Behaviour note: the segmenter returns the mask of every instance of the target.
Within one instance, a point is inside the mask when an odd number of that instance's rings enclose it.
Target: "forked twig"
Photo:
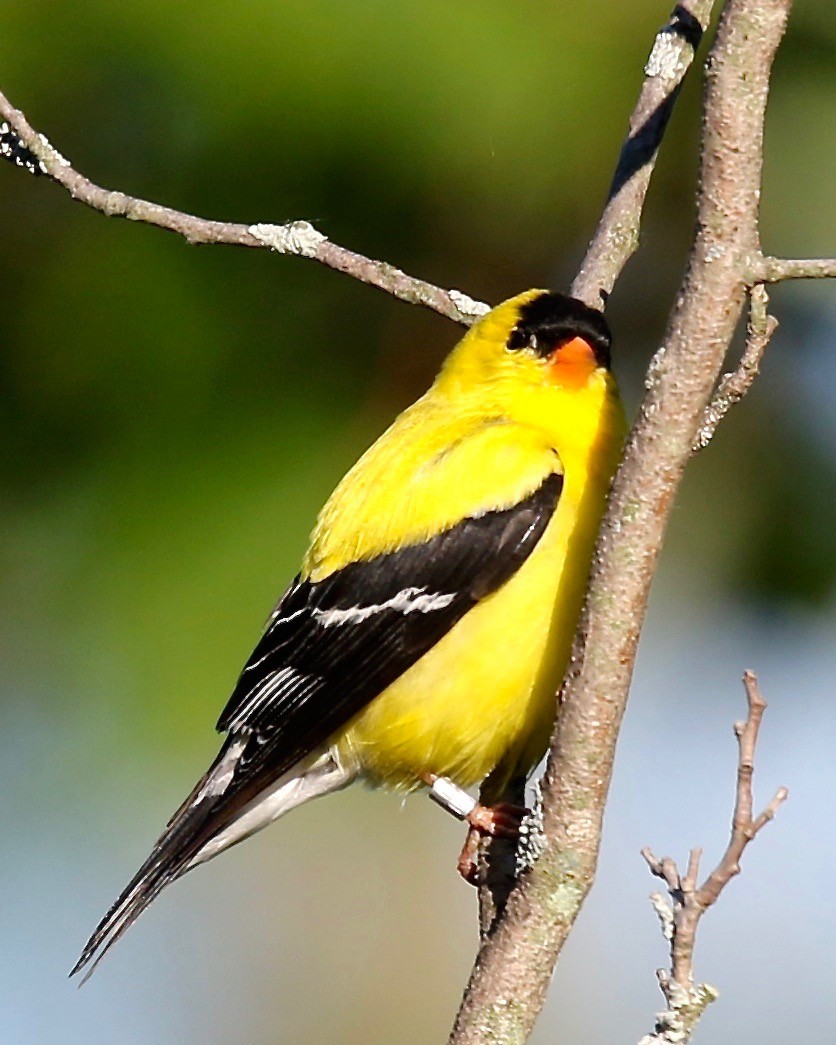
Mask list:
[[[671,965],[669,970],[659,969],[657,975],[668,1008],[657,1015],[654,1032],[641,1039],[640,1045],[686,1045],[705,1008],[718,996],[714,987],[694,982],[693,958],[697,927],[705,911],[714,904],[731,879],[740,873],[740,859],[746,847],[773,817],[788,795],[786,787],[779,788],[770,802],[758,816],[754,817],[752,784],[755,752],[762,717],[767,705],[760,691],[755,673],[747,671],[743,678],[748,704],[747,721],[735,723],[734,729],[738,742],[736,795],[730,840],[720,861],[702,884],[698,886],[701,849],[691,850],[685,875],[681,875],[674,860],[670,857],[656,858],[648,847],[641,852],[652,873],[666,883],[669,901],[659,893],[652,894],[651,901],[660,919],[663,934],[670,945]]]

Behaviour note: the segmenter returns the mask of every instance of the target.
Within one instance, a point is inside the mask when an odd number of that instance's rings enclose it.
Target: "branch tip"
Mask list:
[[[683,893],[692,893],[696,890],[699,871],[699,866],[702,855],[702,848],[694,848],[690,850],[688,864],[685,877],[682,881],[682,889]]]
[[[641,1039],[647,1045],[671,1045],[688,1042],[704,1008],[718,995],[715,989],[704,984],[694,986],[693,958],[697,928],[702,916],[732,879],[741,872],[740,859],[747,845],[770,820],[787,796],[787,788],[779,788],[769,805],[755,820],[752,816],[752,784],[754,753],[760,724],[766,704],[754,672],[748,670],[743,677],[748,707],[747,720],[735,724],[735,732],[739,740],[736,796],[730,841],[720,861],[701,886],[697,886],[702,851],[697,848],[690,850],[686,875],[680,880],[674,862],[668,858],[656,860],[649,848],[641,851],[652,873],[664,879],[668,885],[669,904],[657,893],[650,899],[659,917],[663,935],[670,947],[671,967],[658,979],[669,1008],[664,1013],[658,1014],[654,1034]]]

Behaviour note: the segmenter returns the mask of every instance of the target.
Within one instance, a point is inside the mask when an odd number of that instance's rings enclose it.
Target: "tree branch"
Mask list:
[[[390,264],[365,257],[333,242],[306,221],[293,221],[282,224],[242,224],[205,219],[116,191],[101,188],[75,170],[44,136],[31,127],[23,113],[18,110],[0,92],[0,114],[5,122],[0,127],[0,156],[36,175],[45,174],[69,192],[72,197],[104,215],[121,217],[155,226],[178,234],[192,244],[226,244],[263,249],[312,259],[407,302],[424,306],[464,325],[470,325],[489,307],[456,290],[445,290],[410,276]]]
[[[750,306],[746,345],[739,364],[735,371],[724,375],[720,381],[710,403],[705,410],[692,446],[695,453],[706,447],[713,437],[720,422],[733,405],[741,401],[748,391],[758,374],[763,355],[778,325],[778,320],[768,312],[768,297],[765,287],[759,283],[750,292]]]
[[[760,258],[755,270],[756,282],[775,283],[793,279],[836,278],[836,258],[804,259],[783,259],[769,256],[765,256]]]
[[[628,136],[622,146],[604,210],[572,288],[572,294],[594,307],[602,308],[626,263],[638,247],[643,206],[660,145],[683,81],[710,20],[713,0],[691,0],[676,5],[666,25],[658,32],[644,71],[645,76],[636,105],[630,117]]]
[[[691,850],[686,876],[681,877],[673,860],[668,857],[658,860],[648,848],[641,851],[652,873],[666,882],[670,900],[669,905],[659,893],[651,895],[651,901],[660,918],[664,936],[670,942],[671,964],[670,972],[661,968],[656,974],[667,1003],[666,1011],[657,1015],[654,1033],[643,1037],[639,1045],[687,1045],[704,1010],[717,996],[716,990],[708,984],[694,984],[693,958],[697,927],[705,911],[714,904],[733,877],[740,873],[740,860],[746,847],[773,817],[788,795],[787,788],[780,788],[762,813],[754,819],[752,785],[755,753],[761,720],[767,705],[760,692],[756,676],[748,670],[743,678],[748,704],[747,721],[736,723],[734,729],[738,742],[737,785],[730,841],[720,861],[701,886],[697,887],[701,849]]]
[[[604,210],[571,290],[572,294],[593,307],[602,308],[620,273],[638,246],[642,209],[660,145],[683,80],[710,20],[714,0],[689,0],[676,5],[667,22],[658,32],[644,70],[645,75],[636,104],[629,120],[629,133],[622,146]],[[480,925],[483,940],[502,913],[518,872],[516,853],[505,843],[483,838],[480,843]],[[481,799],[487,804],[498,799],[516,804],[522,804],[519,782],[514,782],[501,797],[491,793],[489,779]]]
[[[545,838],[543,851],[512,892],[501,920],[481,947],[450,1041],[455,1044],[524,1042],[541,1008],[554,964],[592,883],[598,858],[603,812],[651,581],[675,495],[743,305],[755,261],[760,257],[758,219],[764,117],[772,60],[786,26],[791,0],[726,0],[708,63],[696,231],[685,278],[648,377],[648,392],[626,446],[623,462],[615,479],[598,545],[570,668],[560,694],[560,706],[544,781],[543,823]]]

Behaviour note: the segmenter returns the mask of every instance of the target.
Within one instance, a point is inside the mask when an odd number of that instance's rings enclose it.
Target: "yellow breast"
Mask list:
[[[532,555],[510,581],[467,613],[437,645],[368,706],[339,740],[340,757],[357,765],[370,780],[398,789],[413,790],[426,772],[447,776],[465,788],[477,783],[499,767],[499,778],[530,771],[544,754],[554,719],[555,693],[566,667],[606,488],[602,482],[585,482],[570,471],[566,475],[557,511]]]

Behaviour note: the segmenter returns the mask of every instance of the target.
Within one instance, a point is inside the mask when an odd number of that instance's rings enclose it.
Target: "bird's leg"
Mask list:
[[[430,788],[429,797],[460,820],[468,820],[478,805],[477,801],[466,791],[448,778],[429,773],[425,773],[422,779]]]
[[[467,792],[448,778],[426,773],[422,779],[430,788],[430,797],[440,805],[459,819],[468,822],[470,828],[457,862],[459,872],[470,884],[477,884],[479,839],[483,835],[506,838],[515,841],[519,839],[521,822],[529,811],[524,807],[508,803],[498,803],[492,806],[482,805]]]

